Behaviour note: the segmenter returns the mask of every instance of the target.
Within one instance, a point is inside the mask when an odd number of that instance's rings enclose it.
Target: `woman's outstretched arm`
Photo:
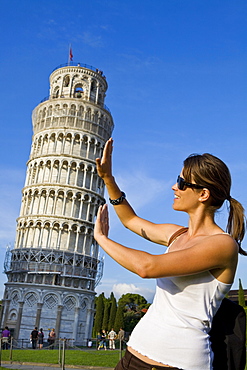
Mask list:
[[[124,246],[108,238],[109,225],[107,205],[100,206],[95,225],[94,235],[95,239],[108,255],[125,268],[143,278],[156,278],[170,276],[190,275],[205,271],[217,269],[221,271],[224,280],[221,281],[224,283],[232,283],[233,277],[232,271],[235,271],[238,253],[238,247],[234,240],[228,235],[223,234],[211,235],[202,239],[192,247],[160,255],[153,255],[149,253]]]
[[[167,245],[169,238],[180,226],[171,224],[155,224],[136,215],[135,211],[131,206],[125,198],[120,204],[113,206],[120,220],[126,228],[147,239],[153,242],[160,244]],[[114,177],[112,173],[112,163],[113,143],[113,139],[111,138],[106,142],[103,153],[102,158],[97,158],[96,161],[98,175],[102,178],[106,186],[110,199],[114,200],[121,197],[121,190],[117,184]]]

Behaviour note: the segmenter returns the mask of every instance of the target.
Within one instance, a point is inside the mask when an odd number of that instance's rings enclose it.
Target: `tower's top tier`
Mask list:
[[[44,130],[51,130],[68,129],[84,132],[91,133],[100,137],[105,141],[110,137],[114,126],[112,117],[110,111],[104,103],[108,85],[105,77],[102,71],[95,68],[89,65],[71,62],[70,64],[60,65],[51,73],[50,78],[49,96],[43,99],[39,105],[33,111],[32,117],[33,125],[33,131],[35,135]]]
[[[86,100],[91,101],[102,106],[104,105],[105,94],[108,86],[104,75],[102,71],[91,66],[84,64],[71,62],[70,64],[62,65],[58,67],[51,73],[50,78],[50,93],[49,98],[74,98]]]

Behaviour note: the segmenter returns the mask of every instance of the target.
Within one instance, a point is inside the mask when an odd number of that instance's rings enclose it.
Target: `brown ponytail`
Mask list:
[[[184,160],[183,174],[185,181],[190,182],[194,181],[197,184],[204,186],[210,191],[211,203],[209,207],[213,213],[223,205],[224,201],[229,200],[229,216],[226,230],[239,245],[239,253],[247,256],[247,253],[240,247],[245,234],[246,221],[244,213],[244,209],[240,202],[230,197],[231,181],[231,176],[228,168],[225,163],[218,158],[210,154],[206,153],[201,155],[193,154]]]
[[[233,198],[230,197],[229,200],[230,205],[229,206],[229,214],[227,226],[226,231],[227,232],[235,239],[239,246],[239,253],[243,255],[247,256],[247,252],[242,249],[241,247],[241,243],[244,237],[246,228],[245,223],[244,209],[240,202],[239,202]]]

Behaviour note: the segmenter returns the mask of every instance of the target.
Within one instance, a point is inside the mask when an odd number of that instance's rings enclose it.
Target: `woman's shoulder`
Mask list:
[[[237,245],[236,241],[233,238],[229,233],[225,232],[222,230],[223,231],[219,231],[205,236],[212,239],[212,241],[224,241],[224,243],[226,243],[230,245]]]
[[[208,240],[214,245],[224,248],[225,252],[227,250],[232,253],[238,253],[239,247],[239,246],[237,243],[230,234],[229,234],[225,232],[220,232],[208,236]]]
[[[239,247],[235,240],[228,234],[223,232],[219,232],[214,234],[206,235],[200,238],[192,247],[193,254],[195,250],[199,253],[201,258],[215,263],[215,267],[226,267],[233,264],[237,263],[238,257]]]

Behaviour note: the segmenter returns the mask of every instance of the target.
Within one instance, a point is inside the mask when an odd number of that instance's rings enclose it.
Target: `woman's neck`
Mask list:
[[[209,235],[213,233],[216,233],[223,230],[215,223],[213,215],[203,212],[197,212],[197,214],[194,214],[190,215],[188,227],[189,227],[188,232],[189,236],[202,235]]]

